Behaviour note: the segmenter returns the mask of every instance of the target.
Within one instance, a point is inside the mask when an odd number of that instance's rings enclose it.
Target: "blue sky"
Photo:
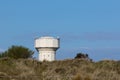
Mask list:
[[[118,0],[1,0],[0,3],[0,51],[4,51],[8,49],[11,45],[22,45],[27,47],[31,49],[35,52],[34,56],[37,58],[38,54],[34,48],[34,40],[36,37],[45,36],[55,36],[53,37],[59,36],[61,40],[61,46],[59,50],[57,52],[57,59],[59,59],[74,58],[77,53],[81,52],[89,54],[89,55],[92,59],[96,61],[104,59],[109,59],[120,60],[120,4],[119,6],[120,1]]]

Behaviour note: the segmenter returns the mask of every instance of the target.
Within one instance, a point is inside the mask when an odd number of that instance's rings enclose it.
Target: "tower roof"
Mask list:
[[[49,39],[54,39],[54,37],[46,36],[40,38]]]

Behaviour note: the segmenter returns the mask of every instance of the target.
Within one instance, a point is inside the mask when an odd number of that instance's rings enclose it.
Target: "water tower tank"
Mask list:
[[[45,61],[43,60],[50,61],[54,61],[56,56],[56,50],[60,47],[59,44],[59,38],[50,37],[48,36],[44,36],[46,37],[41,37],[37,39],[35,39],[35,47],[39,53],[39,61]]]

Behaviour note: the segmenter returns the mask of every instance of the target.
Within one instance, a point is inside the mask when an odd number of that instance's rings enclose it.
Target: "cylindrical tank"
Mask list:
[[[50,37],[48,36],[44,36],[46,37],[41,37],[37,39],[35,39],[35,47],[39,53],[39,61],[45,61],[43,60],[50,61],[54,61],[56,56],[54,55],[56,55],[56,51],[60,46],[59,42],[59,38]]]

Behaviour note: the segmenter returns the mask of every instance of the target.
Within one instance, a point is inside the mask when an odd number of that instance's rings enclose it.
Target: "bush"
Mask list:
[[[75,57],[75,59],[81,59],[91,61],[93,60],[89,58],[88,54],[80,53],[78,53]]]
[[[6,51],[1,54],[0,53],[0,57],[8,57],[16,59],[21,58],[31,58],[34,52],[33,51],[28,49],[28,48],[21,46],[14,46],[14,45],[11,47]]]

